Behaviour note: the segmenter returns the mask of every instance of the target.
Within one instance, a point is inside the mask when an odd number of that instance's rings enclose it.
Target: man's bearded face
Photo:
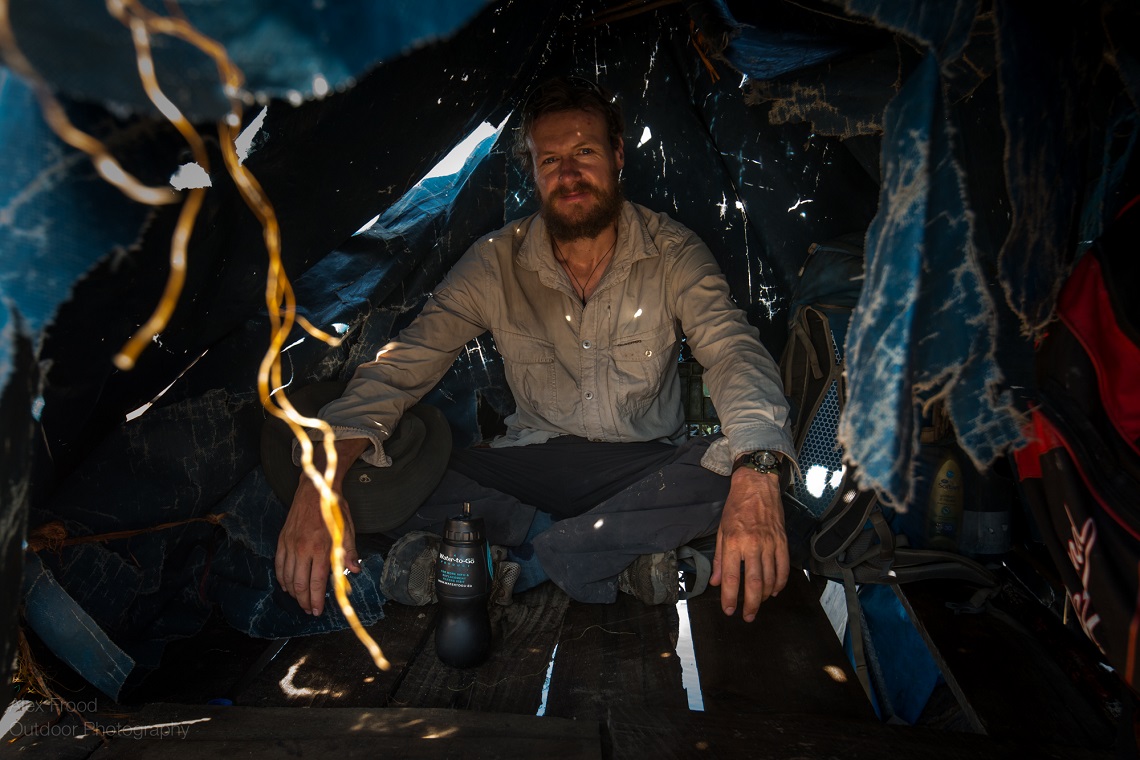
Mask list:
[[[534,167],[534,178],[542,205],[542,215],[552,236],[557,240],[565,242],[596,237],[617,220],[623,203],[619,177],[620,170],[624,164],[624,144],[619,137],[612,143],[603,115],[587,110],[571,110],[546,114],[535,120],[529,139]]]
[[[549,231],[556,240],[567,241],[596,237],[608,227],[615,224],[621,211],[623,200],[618,172],[615,166],[607,182],[599,186],[591,184],[588,180],[582,179],[570,186],[556,188],[542,199],[542,215]],[[591,204],[580,204],[570,207],[557,203],[561,198],[587,192],[595,201]]]

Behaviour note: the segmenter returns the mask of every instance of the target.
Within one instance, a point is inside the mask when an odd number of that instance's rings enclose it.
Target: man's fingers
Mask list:
[[[776,590],[776,578],[777,580],[775,548],[770,546],[763,551],[761,558],[761,567],[763,575],[763,589],[760,601],[761,603],[769,598]]]
[[[274,567],[275,577],[282,590],[287,591],[287,586],[284,579],[285,567],[285,562],[287,555],[287,550],[284,543],[282,534],[279,538],[276,552],[274,556]]]
[[[359,556],[355,548],[351,546],[346,546],[345,559],[345,566],[348,571],[355,574],[361,572],[362,568]]]
[[[296,569],[297,557],[296,553],[286,552],[282,561],[282,573],[279,577],[279,581],[286,592],[295,599],[298,599],[294,586],[294,582],[297,575]]]
[[[762,551],[759,558],[753,560],[753,567],[746,570],[749,576],[745,589],[744,619],[749,623],[753,620],[760,606],[771,594],[775,584],[775,560],[770,549]]]
[[[745,571],[744,598],[744,604],[742,612],[743,619],[747,622],[753,621],[765,596],[765,573],[755,564],[751,567],[746,567]]]
[[[790,557],[786,541],[779,543],[777,547],[776,560],[776,573],[774,587],[770,596],[775,596],[785,588],[790,574]]]
[[[730,616],[735,613],[739,591],[741,572],[741,559],[738,553],[729,550],[726,557],[722,558],[721,597],[721,605],[725,614]]]
[[[286,564],[286,579],[287,589],[290,594],[307,613],[312,610],[309,597],[309,581],[311,569],[311,562],[298,559],[293,562]]]
[[[306,608],[315,616],[319,616],[323,611],[325,599],[325,595],[330,569],[328,561],[314,561],[311,566],[309,589],[310,605]]]
[[[710,585],[717,586],[721,585],[722,563],[723,537],[722,531],[718,529],[712,565],[712,572],[709,581]]]
[[[356,546],[355,533],[347,503],[341,498],[338,503],[345,521],[342,544],[345,553],[344,558],[345,566],[351,573],[359,573],[361,569],[361,562]]]

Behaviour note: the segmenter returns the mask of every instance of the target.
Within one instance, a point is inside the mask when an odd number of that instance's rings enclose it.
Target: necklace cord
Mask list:
[[[570,277],[584,306],[586,299],[585,293],[586,289],[584,285],[577,279],[556,241],[553,237],[551,238],[556,258]],[[586,285],[590,282],[600,266],[616,249],[617,239],[615,234],[615,239],[609,250],[601,257],[595,265],[586,279]]]

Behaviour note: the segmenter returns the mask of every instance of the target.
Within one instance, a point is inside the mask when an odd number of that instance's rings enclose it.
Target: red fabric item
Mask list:
[[[1099,259],[1087,254],[1080,261],[1069,278],[1060,296],[1058,313],[1060,318],[1082,345],[1096,369],[1099,394],[1109,418],[1119,434],[1136,453],[1140,454],[1140,349],[1120,328],[1104,285]]]
[[[1029,444],[1013,452],[1019,479],[1023,481],[1032,478],[1042,479],[1040,458],[1053,449],[1062,447],[1066,450],[1088,493],[1114,522],[1134,538],[1140,541],[1140,533],[1121,517],[1113,507],[1090,482],[1079,460],[1054,425],[1039,411],[1035,409],[1031,411],[1031,421],[1025,431]]]
[[[1043,418],[1037,410],[1031,410],[1030,423],[1024,427],[1024,436],[1029,443],[1013,452],[1017,472],[1020,480],[1033,479],[1042,479],[1042,473],[1040,462],[1040,457],[1050,450],[1062,445],[1059,439],[1053,432],[1052,427],[1043,425]]]

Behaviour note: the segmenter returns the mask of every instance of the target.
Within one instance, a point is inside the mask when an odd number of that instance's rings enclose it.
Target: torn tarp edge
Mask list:
[[[117,700],[126,681],[135,668],[135,661],[114,643],[93,619],[68,595],[35,553],[28,553],[25,560],[24,589],[24,615],[28,624],[50,649],[81,676],[109,697]]]
[[[1003,376],[995,361],[996,313],[973,249],[973,228],[964,193],[961,169],[954,157],[954,134],[945,122],[941,78],[936,58],[929,54],[887,110],[880,209],[867,234],[867,280],[853,317],[848,340],[848,400],[838,432],[849,463],[859,465],[861,484],[877,491],[884,503],[904,513],[913,499],[923,406],[944,398],[957,430],[969,433],[959,440],[973,461],[984,468],[1007,446],[1020,440],[1019,428],[1007,395],[996,393]],[[946,325],[946,312],[969,316],[965,331]]]

